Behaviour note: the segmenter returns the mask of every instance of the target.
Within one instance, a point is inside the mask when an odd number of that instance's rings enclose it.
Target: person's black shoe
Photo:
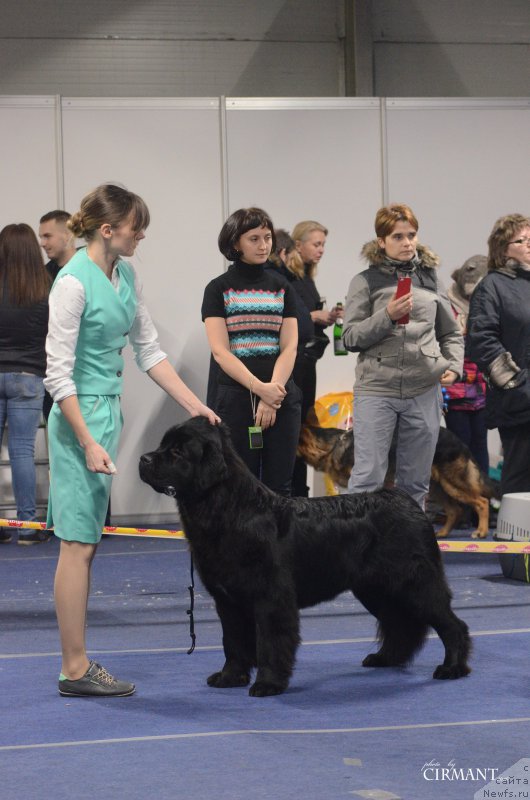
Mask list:
[[[132,695],[135,690],[135,685],[129,682],[118,680],[111,675],[100,665],[94,661],[90,661],[90,667],[82,678],[76,680],[72,680],[65,678],[60,679],[58,684],[59,692],[62,696],[80,697],[87,696],[97,696],[101,697],[116,696],[122,697]]]
[[[29,533],[19,533],[18,540],[18,544],[26,546],[44,543],[48,542],[52,536],[48,531],[44,530],[36,530]]]
[[[8,543],[12,541],[12,534],[10,529],[8,528],[0,528],[0,543],[4,544]]]

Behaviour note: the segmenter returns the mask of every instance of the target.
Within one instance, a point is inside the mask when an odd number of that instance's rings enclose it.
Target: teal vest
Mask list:
[[[137,305],[133,270],[127,262],[120,260],[116,268],[120,278],[118,291],[104,273],[88,256],[84,247],[60,270],[57,280],[69,273],[82,283],[85,293],[85,305],[81,319],[75,357],[73,377],[79,395],[120,395],[122,391],[123,358],[122,351],[128,340],[128,334],[135,317]]]

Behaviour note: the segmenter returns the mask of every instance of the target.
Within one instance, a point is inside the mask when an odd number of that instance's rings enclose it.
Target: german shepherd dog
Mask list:
[[[429,495],[430,499],[442,506],[446,517],[445,524],[436,534],[438,538],[446,537],[462,517],[465,506],[471,506],[477,514],[478,522],[476,530],[471,533],[471,538],[486,538],[489,530],[489,499],[496,495],[493,483],[481,473],[468,448],[457,436],[441,426],[432,466]],[[326,472],[338,486],[346,487],[354,462],[354,439],[352,430],[346,431],[333,428],[322,428],[311,425],[303,425],[297,453],[309,465],[317,470]],[[392,486],[394,478],[396,450],[396,437],[394,437],[389,455],[389,467],[385,482],[385,486]]]
[[[315,605],[349,589],[378,620],[381,648],[364,659],[364,667],[389,667],[407,664],[424,643],[429,626],[437,632],[445,648],[445,660],[434,669],[434,679],[455,679],[468,675],[469,629],[452,611],[439,548],[430,522],[416,503],[402,491],[383,489],[377,492],[319,498],[286,498],[273,493],[252,474],[234,450],[226,426],[213,426],[200,416],[168,430],[157,450],[140,457],[140,477],[157,491],[176,497],[182,522],[198,572],[207,591],[213,597],[222,626],[225,664],[206,680],[211,687],[247,687],[253,667],[258,669],[249,694],[261,697],[279,694],[287,690],[300,640],[299,609]]]

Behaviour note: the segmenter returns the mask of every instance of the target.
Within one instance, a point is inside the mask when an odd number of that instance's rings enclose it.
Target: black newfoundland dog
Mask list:
[[[157,450],[140,457],[140,477],[157,491],[176,498],[185,532],[203,584],[214,599],[222,625],[225,663],[221,670],[209,676],[208,685],[223,688],[249,685],[251,669],[257,667],[256,679],[249,691],[252,696],[276,695],[287,689],[299,643],[299,609],[329,600],[349,589],[379,621],[380,649],[364,658],[363,667],[404,666],[423,644],[430,625],[437,632],[445,647],[445,661],[434,669],[434,679],[456,679],[468,674],[469,637],[467,625],[453,613],[440,555],[432,526],[417,504],[398,489],[314,499],[278,497],[253,476],[234,451],[226,426],[212,426],[200,416],[168,430]]]

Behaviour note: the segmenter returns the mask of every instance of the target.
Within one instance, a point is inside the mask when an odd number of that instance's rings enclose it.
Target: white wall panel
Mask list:
[[[0,97],[0,228],[12,222],[27,222],[37,231],[40,217],[46,212],[57,207],[58,201],[56,102],[54,97]]]
[[[330,307],[345,297],[350,280],[361,267],[358,255],[363,242],[372,236],[374,214],[382,199],[382,173],[379,100],[292,100],[280,101],[229,99],[227,103],[227,125],[229,192],[230,212],[241,206],[257,205],[266,208],[276,226],[291,230],[297,222],[306,219],[316,219],[329,229],[326,251],[319,268],[317,286]],[[330,345],[318,365],[318,392],[352,390],[354,357],[335,358]]]
[[[410,204],[417,213],[421,227],[420,238],[431,245],[442,258],[442,275],[448,280],[452,270],[474,253],[486,253],[487,239],[494,222],[499,216],[516,211],[526,214],[530,213],[528,187],[530,180],[530,162],[528,158],[528,144],[530,140],[530,100],[418,100],[395,99],[386,101],[389,201],[402,201]]]
[[[222,221],[218,101],[214,100],[186,101],[157,101],[65,99],[63,117],[65,188],[66,206],[72,211],[78,208],[81,198],[99,183],[117,181],[141,195],[150,207],[152,223],[134,261],[143,282],[145,298],[159,332],[161,345],[183,378],[198,395],[205,397],[209,353],[200,314],[202,292],[209,279],[222,270],[223,261],[216,247],[216,234]],[[139,519],[145,516],[175,515],[175,502],[156,494],[138,479],[138,459],[140,454],[156,446],[166,428],[184,419],[187,415],[135,366],[129,347],[122,405],[125,422],[112,498],[112,516]]]

